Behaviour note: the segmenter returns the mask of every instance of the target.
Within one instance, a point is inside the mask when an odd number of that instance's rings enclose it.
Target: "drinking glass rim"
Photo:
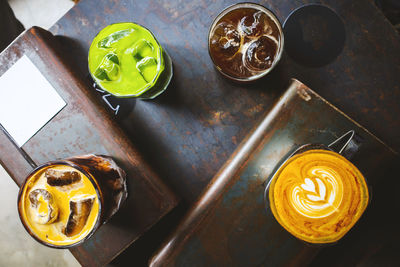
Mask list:
[[[108,27],[112,25],[119,24],[133,24],[137,25],[141,27],[150,33],[150,34],[154,39],[159,47],[160,59],[164,65],[164,67],[162,70],[158,69],[156,74],[153,79],[150,83],[150,85],[146,87],[142,90],[139,92],[135,94],[125,95],[117,95],[113,93],[110,92],[99,83],[96,80],[96,79],[90,70],[89,63],[88,65],[89,73],[93,80],[99,87],[101,89],[114,96],[118,98],[125,98],[140,97],[140,95],[151,89],[156,83],[161,74],[165,69],[165,61],[163,56],[163,52],[165,52],[160,43],[155,36],[151,30],[141,24],[134,22],[125,21],[121,22],[118,22],[109,24],[100,30],[95,36],[92,40],[92,42],[89,48],[89,52],[90,52],[90,48],[92,44],[94,39],[99,35],[101,31]],[[89,53],[88,54],[88,63],[89,61]]]
[[[284,43],[284,36],[283,32],[282,25],[279,20],[276,16],[275,13],[268,8],[260,4],[249,2],[242,2],[234,4],[227,7],[220,12],[214,19],[209,28],[208,35],[208,52],[213,64],[219,72],[228,78],[236,81],[243,82],[247,82],[256,80],[261,78],[268,74],[277,65],[281,58],[283,53]],[[210,49],[210,45],[211,33],[214,28],[219,20],[225,15],[231,11],[242,7],[245,8],[245,7],[254,8],[259,10],[265,13],[270,16],[273,21],[276,25],[279,31],[280,40],[279,42],[278,51],[274,60],[270,68],[256,75],[244,78],[234,77],[222,71],[222,70],[215,62],[211,54]]]
[[[21,221],[25,229],[29,234],[33,238],[40,243],[49,247],[59,249],[64,249],[74,247],[81,244],[90,238],[94,234],[101,224],[101,219],[104,215],[103,202],[103,196],[95,179],[92,175],[81,167],[74,163],[70,161],[66,160],[57,160],[53,161],[47,162],[37,167],[30,172],[26,177],[19,190],[17,202],[18,213]],[[39,238],[30,227],[26,224],[25,220],[22,219],[21,210],[23,202],[22,196],[25,187],[28,181],[39,171],[45,168],[49,167],[54,165],[62,165],[71,167],[83,173],[89,180],[92,184],[96,192],[96,194],[99,200],[99,208],[97,217],[96,222],[93,227],[87,235],[80,240],[74,243],[65,245],[57,245],[49,243]]]

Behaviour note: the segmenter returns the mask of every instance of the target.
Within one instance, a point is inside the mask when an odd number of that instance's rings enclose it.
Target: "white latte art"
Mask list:
[[[292,199],[292,204],[295,210],[304,216],[311,218],[322,218],[328,216],[337,210],[341,203],[343,197],[343,193],[341,179],[338,179],[338,174],[332,169],[315,166],[309,170],[310,178],[306,177],[303,184],[294,187],[291,195]]]

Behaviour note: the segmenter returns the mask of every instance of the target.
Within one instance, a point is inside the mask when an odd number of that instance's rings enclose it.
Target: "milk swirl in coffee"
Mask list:
[[[291,198],[293,207],[302,215],[310,218],[321,218],[326,217],[337,211],[343,199],[343,184],[341,180],[337,178],[338,174],[336,171],[328,167],[318,166],[307,166],[305,171],[306,175],[302,184],[294,186],[293,189]]]

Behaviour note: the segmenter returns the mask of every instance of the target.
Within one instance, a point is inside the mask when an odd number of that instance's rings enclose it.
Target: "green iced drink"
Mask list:
[[[97,84],[106,91],[118,97],[127,97],[154,98],[165,90],[172,76],[172,65],[169,57],[162,48],[151,32],[145,28],[135,23],[119,23],[109,25],[99,32],[90,46],[88,59],[89,63],[89,68],[91,75]]]

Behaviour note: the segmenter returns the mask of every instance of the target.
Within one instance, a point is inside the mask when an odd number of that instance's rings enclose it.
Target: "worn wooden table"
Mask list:
[[[84,78],[74,71],[70,65],[66,64],[59,47],[59,43],[51,33],[40,28],[33,27],[22,34],[5,50],[0,55],[0,76],[4,75],[23,58],[30,60],[65,102],[66,106],[20,147],[15,142],[9,132],[0,125],[0,163],[7,171],[17,185],[21,186],[30,172],[38,166],[47,162],[91,153],[111,156],[126,173],[128,197],[119,210],[106,224],[102,225],[90,239],[79,245],[69,249],[72,253],[83,266],[101,266],[108,263],[139,238],[177,206],[178,200],[175,194],[168,188],[159,175],[150,167],[112,116],[104,109],[102,101],[96,101],[96,92],[89,90]],[[37,101],[31,106],[18,107],[27,111],[36,107]],[[38,88],[34,85],[30,89],[34,91]],[[11,108],[10,113],[14,112],[17,108]],[[1,87],[2,90],[10,88]]]
[[[335,10],[345,25],[345,41],[343,51],[334,61],[321,67],[307,67],[296,63],[285,54],[278,67],[265,79],[253,85],[238,85],[230,83],[215,71],[207,51],[207,33],[212,20],[222,9],[237,1],[133,1],[83,0],[50,29],[54,34],[62,36],[64,46],[75,67],[83,74],[87,73],[87,51],[92,39],[100,29],[111,23],[126,21],[134,21],[146,26],[152,31],[171,56],[174,64],[174,76],[171,84],[166,92],[153,101],[138,101],[128,116],[121,120],[121,124],[144,156],[184,201],[187,205],[193,202],[243,138],[272,106],[288,84],[290,77],[298,78],[396,150],[400,151],[400,122],[398,118],[400,111],[400,39],[395,30],[376,7],[372,0],[329,0],[319,1]],[[145,258],[159,245],[155,240],[163,238],[187,208],[183,208],[166,220],[136,247],[127,250],[114,264],[123,263],[127,260],[142,262],[139,258]],[[292,11],[303,4],[317,2],[288,0],[276,1],[256,1],[274,11],[282,23]],[[385,245],[380,245],[376,253],[383,249]]]
[[[395,214],[390,214],[391,207],[384,201],[389,192],[385,182],[381,177],[396,176],[385,172],[388,166],[392,166],[396,153],[313,91],[295,79],[289,87],[259,125],[250,132],[215,176],[197,202],[193,205],[177,228],[166,240],[150,261],[150,267],[186,267],[196,263],[196,266],[234,266],[239,267],[262,266],[306,266],[317,260],[316,266],[324,266],[338,258],[337,265],[357,263],[373,254],[376,244],[382,244],[389,237],[382,234],[382,229],[393,229]],[[350,130],[354,130],[356,136],[348,147],[347,153],[343,153],[363,174],[372,193],[371,203],[361,219],[345,237],[332,246],[312,246],[292,236],[276,221],[265,198],[265,190],[278,166],[301,145],[308,144],[329,144]],[[319,261],[316,256],[323,252],[328,254]],[[378,224],[381,214],[386,214],[385,219]],[[344,142],[340,145],[336,144],[336,151],[343,147]],[[396,188],[396,181],[391,181],[392,188]]]

